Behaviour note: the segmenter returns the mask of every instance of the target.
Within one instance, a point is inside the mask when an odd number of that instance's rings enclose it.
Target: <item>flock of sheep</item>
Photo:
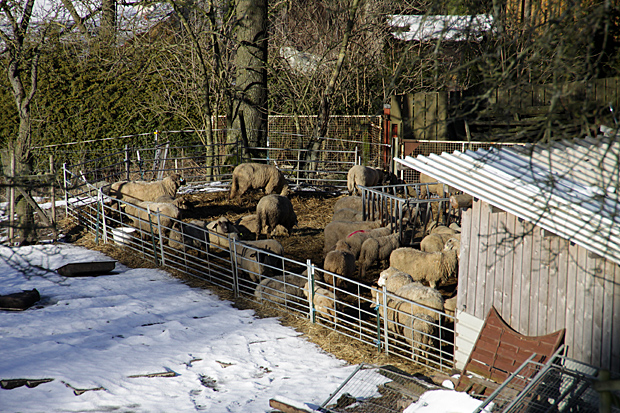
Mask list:
[[[290,191],[284,176],[275,166],[256,163],[243,163],[234,168],[229,199],[240,197],[250,189],[263,189],[264,195],[257,204],[256,213],[243,216],[234,223],[223,217],[212,222],[196,219],[186,222],[181,221],[186,205],[183,198],[177,196],[177,191],[183,180],[177,173],[157,182],[124,181],[111,184],[110,196],[126,203],[125,212],[142,233],[152,230],[152,212],[159,211],[159,225],[167,234],[169,247],[179,250],[209,248],[209,244],[228,249],[230,238],[244,239],[236,250],[239,266],[256,285],[255,296],[260,299],[269,297],[270,301],[282,302],[289,297],[312,297],[319,313],[332,320],[338,315],[338,294],[347,289],[347,280],[366,281],[368,268],[379,266],[380,276],[376,282],[397,298],[386,300],[391,331],[403,335],[414,348],[429,348],[434,345],[441,314],[453,314],[455,297],[445,301],[438,288],[457,276],[460,245],[459,226],[437,226],[421,240],[418,248],[400,245],[400,235],[392,232],[391,226],[383,226],[385,219],[374,221],[363,221],[361,197],[357,195],[358,187],[382,185],[390,179],[390,175],[379,169],[362,166],[353,166],[347,176],[348,195],[335,202],[332,221],[324,227],[324,254],[322,287],[315,285],[315,291],[311,295],[305,277],[286,277],[274,270],[282,267],[283,246],[273,237],[281,227],[290,235],[298,220],[288,195]],[[375,287],[370,289],[377,303],[382,304],[384,295]]]

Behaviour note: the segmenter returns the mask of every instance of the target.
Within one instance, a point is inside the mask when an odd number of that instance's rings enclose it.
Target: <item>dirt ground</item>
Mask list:
[[[352,339],[304,319],[299,318],[265,305],[259,307],[255,302],[243,299],[235,299],[230,291],[220,289],[200,280],[185,277],[181,274],[173,274],[191,286],[198,288],[208,288],[216,293],[222,298],[233,302],[237,308],[253,308],[259,317],[278,317],[283,324],[294,328],[326,351],[352,364],[367,363],[381,365],[390,364],[411,374],[431,376],[432,372],[402,358],[378,352],[377,348]],[[299,224],[293,230],[291,236],[277,236],[278,241],[283,245],[286,256],[305,263],[308,258],[316,265],[322,266],[324,241],[323,229],[331,220],[333,212],[333,204],[342,196],[313,192],[297,192],[289,196],[297,215]],[[184,220],[196,219],[213,220],[223,216],[234,222],[244,215],[255,213],[256,205],[263,193],[257,192],[245,194],[243,198],[229,201],[227,192],[198,193],[182,195],[190,202],[191,207],[184,216]],[[63,231],[68,241],[95,250],[99,250],[130,267],[153,267],[152,263],[141,259],[133,254],[127,254],[113,244],[95,243],[94,237],[65,219]],[[376,264],[368,273],[364,282],[369,283],[376,281],[382,268]]]

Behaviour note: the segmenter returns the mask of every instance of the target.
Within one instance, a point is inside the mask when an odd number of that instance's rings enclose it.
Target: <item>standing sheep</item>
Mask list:
[[[408,274],[390,267],[381,272],[378,280],[377,281],[377,285],[381,288],[385,286],[386,292],[395,293],[400,287],[414,282],[411,276]],[[371,289],[371,293],[373,300],[379,304],[383,304],[383,295],[381,290]]]
[[[334,212],[335,212],[341,209],[352,209],[361,212],[363,208],[362,197],[360,196],[344,196],[336,201],[333,207]]]
[[[249,277],[254,283],[260,283],[263,276],[271,276],[278,275],[283,266],[282,259],[284,252],[282,245],[277,240],[259,240],[257,241],[245,241],[238,244],[236,248],[237,265],[239,269],[247,273]]]
[[[339,244],[339,249],[332,250],[325,256],[323,268],[326,272],[324,274],[324,282],[333,287],[343,288],[346,284],[346,279],[351,279],[354,275],[356,267],[355,257],[348,251],[344,245]],[[341,277],[334,277],[331,273],[339,275]]]
[[[347,180],[347,184],[349,195],[360,195],[359,186],[363,186],[367,187],[381,185],[385,177],[385,173],[382,169],[377,169],[360,165],[355,165],[348,170]]]
[[[122,181],[113,183],[110,188],[110,197],[127,202],[135,203],[148,201],[152,202],[161,196],[165,196],[175,199],[178,188],[186,182],[179,174],[175,173],[159,181],[150,182],[146,181]]]
[[[443,250],[445,243],[454,235],[446,233],[431,233],[423,238],[420,244],[420,250],[426,252],[438,252]]]
[[[272,233],[275,229],[277,225],[281,225],[287,230],[289,235],[295,225],[297,225],[298,221],[291,202],[286,196],[272,194],[262,197],[258,203],[256,208],[257,218],[257,223],[258,231],[255,237],[258,239],[261,232],[266,231],[268,237],[272,236]]]
[[[232,182],[229,196],[229,200],[242,195],[249,189],[264,189],[264,193],[268,195],[274,193],[278,193],[281,195],[288,195],[288,185],[284,176],[275,166],[257,163],[242,163],[233,169]]]
[[[457,251],[444,251],[431,253],[420,251],[416,249],[408,247],[403,247],[394,250],[390,256],[390,266],[407,273],[411,275],[414,281],[424,281],[434,288],[439,284],[444,283],[451,277],[456,277],[458,270],[458,260]]]
[[[392,251],[401,246],[400,245],[400,238],[398,233],[376,238],[368,238],[362,245],[359,256],[360,266],[359,265],[360,273],[360,279],[364,279],[366,270],[377,261],[384,261],[389,259]]]
[[[370,230],[378,228],[381,226],[381,221],[334,221],[326,225],[324,231],[324,255],[325,255],[334,248],[338,240],[345,239],[350,234],[356,231],[363,230]]]
[[[151,202],[146,202],[138,202],[136,206],[129,204],[125,207],[125,213],[133,220],[133,226],[139,229],[141,236],[145,235],[150,235],[151,227],[154,234],[159,234],[160,225],[165,233],[173,226],[173,220],[180,220],[181,214],[179,208],[172,204]],[[159,223],[156,214],[159,211]]]
[[[391,234],[391,229],[388,227],[380,227],[370,230],[363,230],[355,231],[349,234],[342,241],[347,243],[349,247],[349,251],[355,256],[356,260],[359,259],[360,252],[363,244],[367,239],[372,238],[376,238],[384,236],[387,236]]]

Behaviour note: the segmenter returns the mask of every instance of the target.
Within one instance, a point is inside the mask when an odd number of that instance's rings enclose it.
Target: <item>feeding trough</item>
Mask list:
[[[64,265],[55,270],[61,275],[67,277],[96,276],[110,273],[115,267],[116,261],[95,261],[93,262],[87,262],[69,263]]]
[[[41,299],[38,290],[34,289],[33,290],[29,290],[0,296],[0,310],[19,311],[26,310]]]

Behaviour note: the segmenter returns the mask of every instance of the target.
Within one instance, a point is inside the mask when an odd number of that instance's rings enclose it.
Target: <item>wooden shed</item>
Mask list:
[[[455,353],[456,367],[462,368],[470,353],[484,320],[493,305],[513,329],[526,336],[540,336],[566,328],[565,341],[568,357],[598,367],[620,373],[620,138],[615,134],[560,142],[547,146],[527,146],[498,149],[445,153],[438,155],[398,158],[397,162],[427,174],[474,197],[473,205],[462,212],[462,235],[457,298]]]

